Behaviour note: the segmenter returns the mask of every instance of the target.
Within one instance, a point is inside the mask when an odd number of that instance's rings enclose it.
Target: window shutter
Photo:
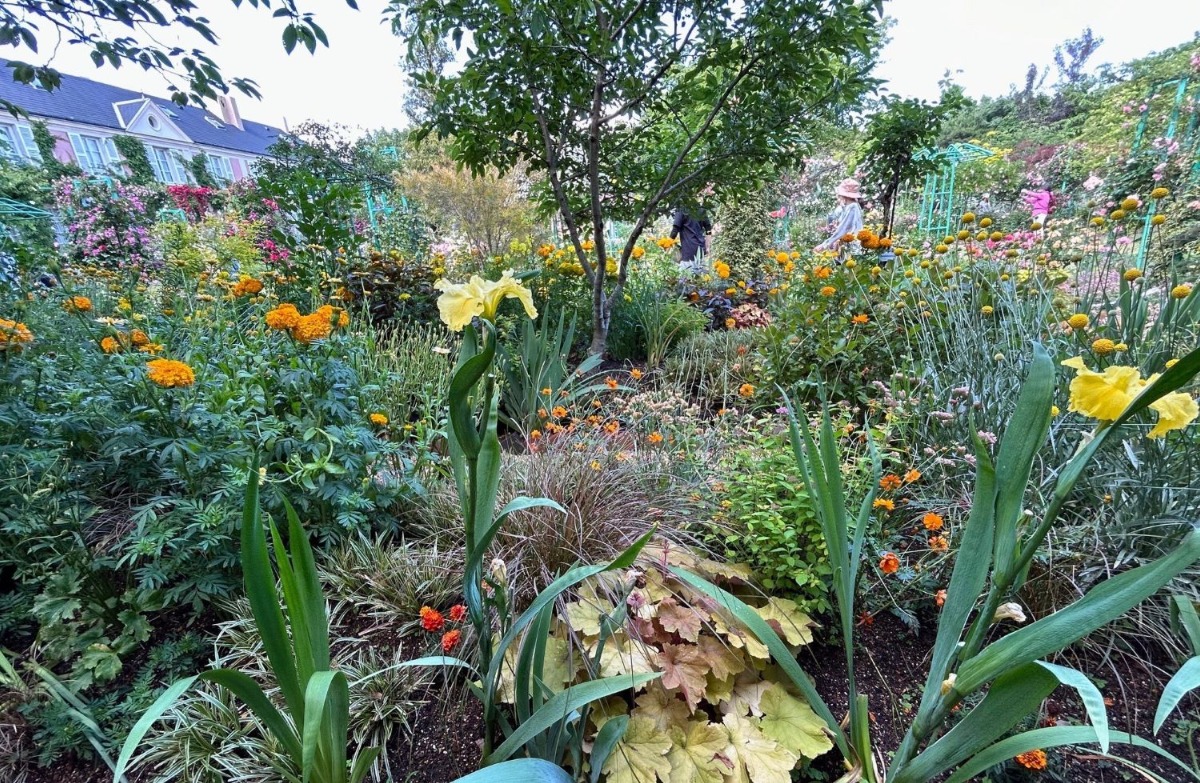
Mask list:
[[[92,163],[80,134],[72,132],[68,134],[77,164],[87,173],[92,173]]]
[[[31,128],[26,125],[20,125],[17,129],[23,144],[25,157],[32,162],[40,163],[44,163]]]

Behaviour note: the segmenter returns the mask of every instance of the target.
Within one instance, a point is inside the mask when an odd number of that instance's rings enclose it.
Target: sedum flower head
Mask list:
[[[531,291],[514,278],[511,270],[506,270],[498,281],[488,281],[474,275],[467,283],[454,284],[444,279],[436,281],[434,287],[444,293],[438,298],[439,314],[448,327],[455,331],[461,331],[477,316],[493,322],[500,304],[506,298],[518,298],[530,319],[537,317],[537,311],[533,303]]]

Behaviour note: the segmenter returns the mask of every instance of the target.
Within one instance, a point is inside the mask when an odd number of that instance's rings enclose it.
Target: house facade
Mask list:
[[[88,175],[97,176],[125,171],[125,165],[113,138],[124,134],[141,140],[158,180],[169,185],[193,182],[186,163],[200,151],[206,154],[208,171],[219,182],[227,184],[250,176],[253,162],[267,155],[267,150],[284,132],[274,127],[242,119],[233,97],[219,97],[219,116],[201,107],[176,105],[169,100],[63,73],[61,86],[50,93],[39,86],[15,83],[5,61],[0,60],[0,96],[27,111],[29,118],[0,115],[0,155],[14,161],[41,164],[43,159],[35,142],[31,122],[42,120],[56,140],[54,155],[61,163],[75,163]]]

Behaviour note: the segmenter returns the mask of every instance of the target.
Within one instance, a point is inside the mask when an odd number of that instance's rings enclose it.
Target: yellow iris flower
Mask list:
[[[453,331],[461,331],[477,316],[494,322],[497,310],[504,299],[515,298],[519,300],[530,318],[536,318],[538,314],[532,300],[532,292],[514,278],[511,270],[506,270],[498,281],[485,280],[478,276],[472,276],[468,282],[456,284],[444,279],[438,280],[433,287],[443,292],[438,299],[439,314],[444,323]]]
[[[1070,410],[1091,418],[1111,422],[1119,418],[1145,389],[1158,378],[1158,374],[1142,380],[1139,369],[1125,366],[1110,366],[1101,373],[1088,369],[1081,356],[1063,361],[1063,365],[1075,369],[1077,374],[1070,384]],[[1173,392],[1165,395],[1148,406],[1158,414],[1158,421],[1147,435],[1152,438],[1161,437],[1170,431],[1183,428],[1196,419],[1200,409],[1189,393]]]

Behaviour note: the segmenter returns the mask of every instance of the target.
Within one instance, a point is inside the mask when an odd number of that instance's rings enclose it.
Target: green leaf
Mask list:
[[[573,778],[560,767],[550,762],[540,759],[516,759],[493,765],[456,779],[453,783],[573,783]]]
[[[1103,752],[1107,754],[1109,747],[1109,738],[1108,719],[1104,699],[1099,690],[1086,675],[1074,669],[1039,660],[1037,664],[1044,668],[1056,677],[1059,682],[1075,689],[1079,695],[1087,711],[1097,735],[1097,740]]]
[[[605,722],[597,734],[594,741],[590,761],[590,783],[597,783],[603,768],[610,754],[624,735],[630,720],[629,715],[619,715]]]
[[[301,738],[302,750],[302,775],[305,783],[314,779],[334,783],[345,779],[347,763],[346,755],[349,706],[348,690],[345,677],[341,672],[320,671],[313,673],[306,690],[305,719]]]
[[[994,567],[1001,582],[1007,582],[1013,571],[1013,560],[1017,544],[1017,522],[1021,515],[1033,462],[1048,433],[1054,392],[1055,370],[1049,356],[1040,344],[1034,342],[1034,354],[1028,375],[1022,385],[1015,410],[1004,432],[996,462],[996,471]]]
[[[1057,685],[1057,680],[1046,670],[1034,664],[1028,664],[1008,671],[996,679],[983,700],[970,711],[962,721],[904,766],[892,770],[893,783],[925,783],[988,746],[1036,709]]]
[[[1090,727],[1057,726],[1031,730],[1002,740],[976,755],[946,779],[945,783],[966,783],[974,777],[987,769],[1026,752],[1068,745],[1089,744],[1095,741],[1095,731]],[[1154,743],[1131,733],[1113,731],[1111,735],[1112,741],[1119,744],[1129,744],[1152,752],[1172,762],[1196,780],[1200,780],[1200,775],[1177,758]]]
[[[1171,679],[1164,688],[1155,715],[1153,731],[1156,735],[1168,717],[1185,695],[1200,686],[1200,656],[1195,656],[1186,661]]]
[[[839,723],[815,689],[807,676],[783,641],[755,610],[730,593],[697,575],[672,565],[669,569],[680,580],[719,603],[723,609],[749,630],[768,649],[775,660],[804,696],[808,703],[826,724],[843,754],[849,756],[849,745]]]
[[[791,695],[780,684],[773,684],[763,693],[758,707],[762,710],[761,728],[764,734],[780,743],[785,748],[809,759],[813,759],[832,749],[833,743],[825,732],[825,724],[809,705]]]
[[[1127,571],[1101,583],[1072,605],[1051,614],[992,643],[959,669],[956,687],[960,693],[970,693],[988,681],[1022,663],[1028,663],[1058,651],[1115,619],[1158,591],[1168,582],[1200,558],[1200,529],[1192,529],[1172,553],[1150,563]]]
[[[662,673],[655,672],[611,677],[574,685],[549,699],[527,720],[520,724],[492,754],[484,760],[485,764],[505,760],[542,732],[559,722],[568,719],[573,712],[593,702],[625,690],[631,690],[660,677]]]

